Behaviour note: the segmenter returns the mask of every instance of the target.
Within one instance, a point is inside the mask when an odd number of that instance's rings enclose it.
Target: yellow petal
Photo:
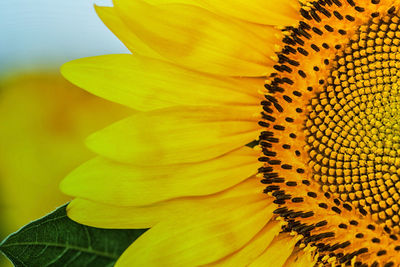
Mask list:
[[[291,26],[298,22],[300,18],[300,11],[299,13],[300,6],[298,1],[290,0],[257,0],[253,1],[239,0],[232,0],[228,1],[224,0],[198,0],[203,6],[216,11],[222,14],[234,17],[255,23],[258,23],[268,25],[272,25]]]
[[[196,107],[183,106],[157,110],[149,112],[138,113],[126,119],[116,123],[90,136],[87,141],[87,145],[96,153],[115,160],[140,165],[157,165],[196,162],[215,158],[243,146],[256,138],[260,128],[257,124],[258,117],[253,116],[258,110],[257,106],[227,108],[223,107],[200,106]]]
[[[168,63],[135,55],[108,55],[75,60],[64,64],[61,69],[62,74],[70,81],[94,94],[112,101],[129,106],[134,109],[144,111],[177,105],[253,105],[261,102],[261,96],[258,92],[263,86],[263,79],[217,77],[203,74],[178,67]]]
[[[257,258],[265,249],[279,233],[281,229],[281,222],[272,219],[272,220],[268,222],[266,226],[248,243],[241,249],[222,259],[216,262],[212,263],[206,266],[247,266]]]
[[[283,266],[286,267],[306,267],[315,266],[316,262],[317,262],[315,258],[314,260],[312,256],[310,253],[306,252],[302,249],[298,248],[296,248],[288,259]]]
[[[283,265],[293,252],[295,245],[299,239],[290,235],[286,233],[282,233],[276,237],[268,247],[263,253],[263,254],[256,259],[253,263],[248,266],[252,267],[278,266],[283,266]]]
[[[99,157],[85,163],[68,175],[61,183],[61,190],[68,195],[121,206],[140,205],[145,205],[160,201],[179,197],[208,195],[224,190],[237,184],[255,174],[259,165],[256,152],[248,147],[244,147],[236,151],[229,153],[218,158],[199,163],[161,166],[137,166],[121,164]]]
[[[149,218],[145,216],[141,217],[139,214],[146,214],[136,207],[127,207],[107,205],[83,199],[77,198],[70,202],[67,207],[67,213],[69,218],[81,224],[87,225],[100,228],[121,229],[127,229],[131,228],[136,229],[142,229],[151,227],[156,224],[159,220],[155,220],[154,218]]]
[[[274,41],[266,42],[242,26],[243,22],[227,19],[201,8],[189,5],[177,4],[169,4],[153,6],[142,1],[116,0],[115,6],[122,19],[136,35],[150,47],[170,61],[189,68],[205,72],[233,76],[264,76],[272,71],[273,61],[269,58],[274,52]],[[276,30],[271,27],[271,32]]]
[[[156,225],[145,233],[130,246],[122,255],[117,262],[115,266],[189,266],[206,264],[222,258],[239,249],[248,242],[261,230],[272,215],[271,205],[266,206],[265,201],[257,201],[242,206],[213,208],[206,208],[188,216],[184,213],[178,218],[171,218]]]
[[[128,49],[133,53],[138,53],[143,55],[147,55],[148,57],[162,59],[162,56],[160,55],[152,49],[147,46],[142,40],[137,37],[121,19],[117,14],[115,8],[111,7],[104,7],[95,5],[96,12],[105,25],[109,28]]]
[[[260,183],[258,178],[251,178],[239,184],[222,192],[211,195],[198,197],[187,197],[164,201],[145,206],[125,206],[109,205],[82,199],[74,199],[68,206],[68,216],[72,219],[82,224],[103,228],[147,228],[152,227],[158,223],[172,217],[177,217],[183,214],[190,217],[192,213],[199,213],[201,209],[217,209],[221,207],[239,207],[255,201],[262,201],[267,205],[271,204],[272,199],[263,193],[264,185]]]
[[[143,0],[147,3],[155,5],[170,4],[177,4],[177,3],[181,4],[185,4],[197,6],[201,6],[199,2],[200,1],[186,0]]]
[[[229,1],[219,0],[199,0],[195,1],[191,0],[143,0],[146,2],[153,5],[172,4],[178,4],[176,3],[193,5],[207,9],[216,12],[221,15],[234,17],[240,19],[254,23],[268,25],[291,26],[297,24],[300,18],[300,2],[293,0],[271,0],[267,1],[263,0],[254,0],[250,2],[243,0],[233,0]]]

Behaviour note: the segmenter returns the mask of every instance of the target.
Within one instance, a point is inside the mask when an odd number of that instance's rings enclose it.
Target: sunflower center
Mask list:
[[[400,0],[321,0],[317,1],[301,0],[303,4],[300,12],[304,18],[297,27],[288,27],[283,31],[282,50],[276,54],[277,63],[274,67],[276,71],[266,81],[265,101],[261,103],[263,107],[263,119],[260,123],[265,129],[260,136],[261,156],[259,160],[265,164],[259,169],[262,183],[266,184],[265,192],[275,198],[274,203],[279,206],[274,212],[287,223],[283,231],[303,236],[298,245],[314,252],[319,264],[351,264],[367,266],[393,266],[399,263],[400,203],[400,83],[400,23],[399,12]]]
[[[400,160],[400,90],[399,86],[400,68],[400,53],[399,48],[400,40],[399,19],[397,15],[389,14],[382,18],[375,18],[366,26],[362,26],[344,51],[339,54],[334,62],[332,71],[323,90],[311,99],[309,106],[310,111],[306,119],[307,147],[310,160],[310,165],[314,170],[313,179],[320,183],[323,191],[333,193],[334,197],[339,198],[343,201],[352,203],[356,207],[361,207],[370,212],[375,221],[384,222],[398,231],[399,220]]]

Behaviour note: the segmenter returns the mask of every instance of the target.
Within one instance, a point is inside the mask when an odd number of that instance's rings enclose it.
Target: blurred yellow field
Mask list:
[[[4,78],[0,82],[0,124],[2,129],[0,133],[0,208],[1,226],[0,231],[1,239],[22,226],[48,213],[69,200],[58,188],[60,180],[74,168],[84,161],[92,157],[92,153],[83,144],[85,137],[89,134],[115,121],[128,115],[128,109],[101,99],[86,92],[72,85],[56,73],[27,73]]]

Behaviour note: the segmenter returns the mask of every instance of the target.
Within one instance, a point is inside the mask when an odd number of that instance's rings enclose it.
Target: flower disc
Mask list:
[[[399,114],[400,102],[399,86],[400,64],[400,22],[397,1],[378,1],[327,0],[323,1],[304,1],[301,11],[303,18],[297,27],[289,27],[284,30],[283,48],[277,55],[279,63],[275,67],[276,73],[272,74],[266,83],[267,92],[262,103],[264,120],[259,123],[267,129],[260,136],[260,143],[263,149],[263,155],[259,160],[267,163],[260,170],[267,185],[265,192],[275,197],[275,203],[281,205],[276,211],[287,223],[285,231],[303,235],[302,245],[315,252],[320,263],[353,264],[369,266],[392,266],[399,263],[396,259],[400,247],[397,243],[399,229],[400,149]]]

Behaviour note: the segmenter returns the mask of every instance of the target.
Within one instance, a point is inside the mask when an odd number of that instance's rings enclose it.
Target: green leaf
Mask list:
[[[146,230],[132,230],[100,229],[81,225],[69,219],[66,214],[66,204],[48,215],[25,226],[15,233],[12,234],[0,244],[0,250],[13,262],[15,266],[43,267],[50,266],[66,266],[71,267],[94,266],[98,267],[109,266],[113,266],[118,258],[126,248]]]

